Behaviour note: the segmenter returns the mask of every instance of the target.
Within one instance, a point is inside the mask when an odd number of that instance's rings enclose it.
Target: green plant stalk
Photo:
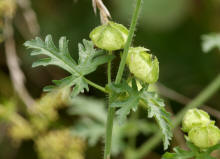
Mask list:
[[[108,84],[112,83],[111,82],[111,61],[109,61],[108,64],[107,72],[108,74]],[[112,55],[112,52],[110,50],[109,55]]]
[[[115,113],[115,109],[114,109],[109,105],[108,109],[107,120],[106,134],[105,141],[104,159],[110,159],[111,149],[112,135],[113,125],[113,121]],[[111,99],[111,98],[109,95],[109,104]]]
[[[83,77],[83,78],[88,84],[97,89],[105,93],[108,93],[108,91],[103,87],[87,79],[88,78]]]
[[[131,25],[130,26],[128,38],[126,42],[124,50],[121,61],[119,67],[116,77],[115,83],[118,84],[121,82],[122,76],[124,71],[126,60],[128,53],[129,48],[131,45],[132,40],[134,35],[135,28],[137,23],[139,13],[140,13],[141,4],[142,0],[137,0],[136,3],[136,5],[133,16],[132,17]],[[115,112],[115,108],[110,107],[108,108],[107,125],[106,129],[105,146],[104,155],[104,159],[110,159],[111,148],[112,134],[113,123]],[[111,100],[112,96],[110,99]]]
[[[186,105],[184,109],[180,111],[177,115],[173,120],[174,121],[173,125],[173,129],[174,128],[180,124],[182,119],[184,115],[188,109],[196,108],[200,106],[212,96],[215,92],[219,90],[220,86],[220,74],[201,92],[194,100],[193,100],[187,105]],[[144,157],[146,155],[156,146],[160,143],[162,138],[162,134],[160,132],[156,134],[139,148],[139,149],[134,152],[135,154],[135,158],[133,159],[140,159]]]
[[[111,146],[111,138],[110,138],[112,135],[113,123],[114,113],[115,113],[114,109],[111,109],[110,104],[111,96],[110,92],[109,95],[108,107],[107,122],[106,133],[105,144],[104,155],[104,159],[109,158],[110,158]],[[112,83],[111,82],[111,61],[109,61],[108,64],[107,70],[108,84]],[[109,52],[109,54],[112,54],[112,52]]]
[[[137,0],[136,3],[136,7],[134,11],[134,13],[132,17],[131,25],[130,25],[128,38],[126,43],[124,49],[121,61],[119,67],[116,78],[115,83],[118,84],[119,84],[122,78],[125,66],[128,53],[129,49],[131,45],[135,30],[137,23],[138,17],[140,12],[142,0]]]

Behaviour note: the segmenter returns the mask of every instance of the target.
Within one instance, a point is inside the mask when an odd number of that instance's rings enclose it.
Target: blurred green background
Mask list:
[[[133,46],[143,46],[148,48],[154,54],[158,57],[160,64],[160,77],[159,82],[172,89],[192,99],[220,72],[220,52],[217,48],[207,53],[203,53],[201,45],[201,36],[212,32],[216,33],[220,32],[220,0],[144,0],[140,17],[133,42]],[[100,24],[99,14],[95,15],[92,6],[91,0],[31,0],[33,10],[36,12],[37,17],[40,27],[40,37],[44,38],[48,34],[52,34],[57,45],[59,37],[66,36],[70,41],[69,46],[72,57],[77,58],[78,43],[85,39],[89,39],[88,35],[93,28]],[[23,21],[21,8],[17,8],[17,11],[14,17],[13,23],[14,31],[14,38],[16,42],[17,54],[20,60],[21,67],[26,77],[26,86],[31,95],[35,98],[40,98],[42,94],[42,88],[47,85],[51,84],[51,80],[63,78],[68,74],[57,67],[31,68],[32,61],[35,61],[35,57],[30,57],[28,51],[24,48],[23,44],[26,40],[19,30],[16,24]],[[0,158],[3,159],[31,159],[38,158],[33,146],[33,141],[26,141],[18,148],[12,148],[14,144],[7,139],[0,139]],[[123,24],[128,27],[130,22],[135,0],[102,0],[111,13],[112,20]],[[3,42],[0,45],[0,99],[3,101],[11,99],[13,95],[13,91],[9,79],[9,71],[7,67]],[[106,84],[106,67],[104,66],[97,70],[94,74],[88,76],[89,79],[102,85]],[[206,103],[213,108],[220,111],[220,93],[219,91]],[[101,158],[102,154],[99,149],[102,144],[101,141],[98,146],[89,149],[88,154],[97,154],[97,156],[86,155],[88,159]],[[95,89],[90,88],[90,92],[87,92],[86,95],[102,99],[106,96]],[[167,101],[175,113],[179,111],[183,105],[171,100],[167,99]],[[162,152],[159,146],[153,155],[145,158],[159,158],[157,154]],[[113,75],[115,75],[117,70],[118,64],[113,64]],[[220,126],[220,121],[217,119],[217,125]],[[7,155],[14,152],[17,155]],[[26,24],[22,25],[25,31]],[[0,127],[0,133],[4,130]]]

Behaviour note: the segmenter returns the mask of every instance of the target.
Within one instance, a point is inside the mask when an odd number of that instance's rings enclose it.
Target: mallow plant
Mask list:
[[[68,41],[65,37],[61,37],[57,47],[54,43],[51,35],[46,36],[45,40],[43,40],[38,37],[32,40],[28,41],[24,44],[27,48],[32,50],[31,54],[32,56],[41,55],[45,55],[46,57],[38,60],[32,64],[33,67],[53,65],[60,67],[69,73],[70,75],[60,80],[53,80],[53,85],[44,87],[44,91],[50,91],[57,88],[71,88],[71,99],[86,91],[89,91],[89,87],[91,86],[108,95],[108,109],[106,125],[105,138],[104,159],[110,159],[111,149],[113,122],[116,121],[121,124],[124,124],[131,111],[136,111],[140,105],[142,107],[146,110],[147,118],[155,118],[163,136],[163,145],[165,150],[167,149],[172,138],[172,127],[170,113],[166,112],[164,102],[158,95],[158,94],[149,90],[149,86],[157,82],[159,75],[159,62],[157,57],[150,53],[150,50],[144,47],[137,46],[133,46],[132,42],[142,3],[142,0],[136,0],[136,4],[129,29],[124,26],[113,21],[106,21],[106,23],[93,29],[88,36],[90,40],[83,39],[81,43],[78,44],[78,60],[73,59],[68,48]],[[178,156],[187,153],[188,156],[192,157],[199,152],[208,154],[211,150],[216,148],[217,139],[213,139],[219,132],[218,128],[214,126],[214,122],[210,120],[208,115],[204,112],[194,110],[190,110],[183,121],[183,130],[189,134],[187,138],[189,145],[193,152],[186,152],[178,148],[174,149],[176,153],[166,153],[163,158],[177,158],[186,159]],[[87,75],[95,72],[97,68],[102,65],[107,65],[107,82],[105,87],[93,82],[87,78]],[[116,77],[112,77],[111,66],[116,58],[120,58],[120,62]],[[129,72],[129,76],[123,76],[125,67],[128,67]],[[197,142],[196,138],[201,138],[201,142]],[[197,112],[199,115],[199,119],[197,119]],[[209,132],[212,132],[210,136]]]
[[[220,150],[220,129],[216,126],[215,125],[215,121],[211,120],[209,114],[202,110],[198,109],[189,109],[184,116],[183,120],[182,121],[182,131],[183,131],[188,134],[185,136],[187,144],[189,150],[184,150],[179,147],[175,147],[174,149],[174,153],[170,153],[168,152],[163,155],[163,159],[192,159],[190,158],[199,159],[215,159],[215,158],[211,156],[211,153],[216,150]]]

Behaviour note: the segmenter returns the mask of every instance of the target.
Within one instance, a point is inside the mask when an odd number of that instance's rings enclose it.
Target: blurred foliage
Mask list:
[[[157,31],[165,31],[170,30],[180,25],[187,18],[189,14],[192,1],[190,0],[177,0],[179,1],[173,0],[162,0],[164,1],[158,0],[146,0],[145,2],[144,0],[144,4],[142,7],[142,12],[140,18],[140,25],[146,27],[146,29]],[[122,18],[127,19],[129,18],[127,17],[131,17],[131,10],[133,9],[133,5],[127,5],[133,3],[133,0],[119,0],[121,1],[116,1],[114,2],[117,10],[118,15],[122,16]]]
[[[73,126],[72,131],[73,134],[81,137],[88,140],[88,142],[89,146],[93,146],[97,144],[101,139],[102,141],[105,133],[107,111],[104,107],[104,102],[100,100],[96,100],[91,98],[77,97],[72,99],[71,100],[72,105],[68,111],[70,115],[77,115],[80,117],[76,123],[77,124]],[[139,119],[138,121],[138,112],[135,112],[135,118],[132,118],[122,125],[120,124],[116,121],[114,122],[113,135],[114,137],[112,143],[112,153],[114,156],[124,152],[130,147],[129,143],[125,140],[131,137],[135,138],[140,134],[148,135],[153,133],[159,130],[157,126],[154,124],[150,122],[145,119]]]
[[[12,18],[14,16],[16,9],[16,4],[15,0],[0,0],[0,42],[4,41],[2,40],[4,39],[2,33],[3,35],[4,19],[5,17],[10,18]]]
[[[32,110],[25,109],[24,105],[18,98],[14,92],[11,83],[4,53],[3,42],[0,46],[0,114],[1,118],[0,129],[0,159],[35,159],[39,158],[46,159],[55,158],[47,155],[54,155],[61,158],[69,157],[69,153],[75,153],[80,159],[84,156],[89,159],[97,158],[101,158],[102,154],[100,148],[102,144],[105,128],[106,113],[104,95],[92,88],[86,95],[89,96],[94,96],[98,99],[83,97],[76,98],[72,101],[67,100],[65,93],[59,92],[52,92],[41,97],[35,104]],[[150,49],[159,58],[160,64],[160,82],[173,89],[183,94],[192,98],[214,78],[219,72],[220,64],[219,60],[220,56],[218,49],[212,49],[210,54],[202,54],[202,48],[215,48],[219,47],[219,43],[215,42],[220,31],[220,4],[219,0],[162,0],[144,0],[142,11],[134,43],[138,43]],[[38,18],[41,29],[40,37],[49,34],[53,34],[55,45],[61,36],[65,36],[70,40],[70,44],[69,50],[72,57],[76,60],[78,50],[77,45],[83,38],[88,39],[89,32],[96,26],[100,24],[99,17],[94,15],[92,6],[90,0],[78,0],[76,3],[72,0],[31,0],[33,8]],[[13,25],[15,32],[14,38],[16,42],[17,54],[19,57],[21,66],[26,76],[26,84],[30,94],[36,98],[41,96],[42,88],[46,85],[50,84],[52,79],[61,79],[66,76],[65,72],[57,68],[52,67],[48,68],[40,68],[32,69],[31,64],[33,60],[26,52],[22,44],[27,40],[20,31],[19,26],[27,32],[26,26],[23,21],[22,10],[20,7],[16,6],[13,0],[0,0],[0,39],[3,40],[2,31],[4,24],[3,16],[9,16],[13,15],[14,21]],[[142,111],[131,115],[126,123],[122,126],[116,124],[114,130],[113,153],[116,157],[121,158],[120,154],[129,155],[129,149],[133,145],[138,147],[159,129],[150,121],[143,120],[142,117],[147,115]],[[132,12],[134,0],[103,0],[111,13],[114,21],[120,22],[128,26]],[[104,85],[106,79],[103,73],[107,69],[101,66],[94,75],[88,75],[91,80]],[[220,92],[219,92],[206,103],[219,111]],[[166,103],[175,114],[181,109],[181,105],[168,99]],[[147,158],[159,159],[162,152],[162,147],[160,144]],[[117,61],[113,66],[113,77],[117,69]],[[71,140],[71,145],[67,145],[65,151],[62,143],[69,143]],[[64,151],[67,156],[63,157],[60,151]],[[67,129],[71,128],[71,138]],[[201,45],[201,35],[207,35],[202,37],[203,45]],[[57,146],[53,143],[58,142],[62,144]],[[136,145],[131,141],[136,138]],[[88,147],[85,147],[88,139]],[[173,145],[178,141],[174,140]],[[76,142],[78,147],[74,147]],[[48,154],[49,150],[53,153]],[[217,123],[219,126],[219,119]]]
[[[67,129],[65,130],[59,130],[51,131],[47,134],[39,137],[36,142],[37,149],[39,153],[40,158],[45,159],[84,159],[83,155],[82,154],[84,151],[84,147],[85,143],[80,139],[76,137],[71,136],[69,130]]]
[[[0,3],[0,16],[3,17],[12,17],[14,15],[16,7],[16,3],[15,0],[1,0]]]
[[[210,33],[212,34],[203,35],[202,37],[203,43],[202,41],[202,46],[203,52],[207,53],[208,52],[215,48],[218,48],[220,51],[220,34],[214,33]]]
[[[62,129],[58,127],[55,130],[51,128],[51,123],[59,120],[58,109],[65,107],[68,103],[68,98],[71,90],[65,89],[60,89],[47,94],[37,101],[33,107],[24,114],[20,114],[17,110],[16,105],[11,99],[11,102],[6,102],[0,105],[0,119],[1,123],[6,123],[8,128],[7,129],[9,137],[19,146],[23,140],[33,140],[35,144],[36,149],[38,153],[39,158],[44,159],[68,159],[72,158],[77,159],[84,159],[85,142],[81,138],[71,135],[68,128]]]
[[[20,114],[14,102],[0,104],[0,118],[1,124],[6,123],[8,128],[7,129],[9,137],[17,144],[15,148],[22,144],[22,141],[29,140],[33,140],[35,145],[36,150],[40,159],[50,159],[54,158],[59,159],[68,159],[72,158],[77,159],[83,159],[87,139],[89,147],[93,147],[103,140],[105,130],[107,111],[105,108],[105,102],[103,101],[91,98],[80,96],[73,98],[69,98],[70,93],[69,89],[60,89],[47,94],[40,98],[33,107],[24,114]],[[112,153],[115,156],[129,150],[130,145],[127,139],[136,137],[141,134],[148,135],[158,131],[158,127],[145,119],[138,120],[138,112],[135,112],[136,117],[128,120],[125,124],[121,125],[115,122],[113,134],[114,136],[112,143],[113,144]],[[54,126],[50,124],[60,123],[63,119],[59,117],[59,109],[63,109],[68,110],[68,114],[72,116],[74,120],[74,124],[63,125],[57,124]],[[70,126],[71,126],[71,134],[69,130]]]
[[[45,131],[47,130],[50,125],[50,123],[56,121],[59,117],[57,110],[58,109],[64,107],[66,102],[67,103],[69,92],[69,90],[67,89],[61,90],[63,89],[49,93],[45,96],[43,96],[40,100],[36,101],[36,103],[31,110],[29,114],[31,123],[33,124],[36,130],[40,132]]]

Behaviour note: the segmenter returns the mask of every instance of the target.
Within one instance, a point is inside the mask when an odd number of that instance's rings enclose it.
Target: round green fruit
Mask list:
[[[183,118],[182,125],[182,130],[185,132],[189,132],[193,127],[198,126],[206,125],[210,123],[210,124],[214,122],[210,120],[210,116],[205,111],[198,109],[189,109],[186,113]]]
[[[113,51],[121,49],[123,49],[128,37],[128,33],[129,33],[128,29],[124,26],[120,24],[113,22],[109,21],[108,23],[97,27],[91,31],[90,36],[91,39],[95,45],[99,48],[109,51]]]
[[[219,143],[220,139],[220,132],[219,128],[211,124],[210,125],[194,127],[194,128],[190,130],[188,135],[189,139],[193,144],[202,149],[206,149],[210,147],[214,146]]]
[[[141,47],[131,47],[129,50],[127,60],[126,62],[128,66],[131,73],[138,79],[146,83],[150,84],[154,83],[158,80],[159,74],[159,63],[157,58],[151,54],[150,54],[146,51],[150,51],[148,49]]]

